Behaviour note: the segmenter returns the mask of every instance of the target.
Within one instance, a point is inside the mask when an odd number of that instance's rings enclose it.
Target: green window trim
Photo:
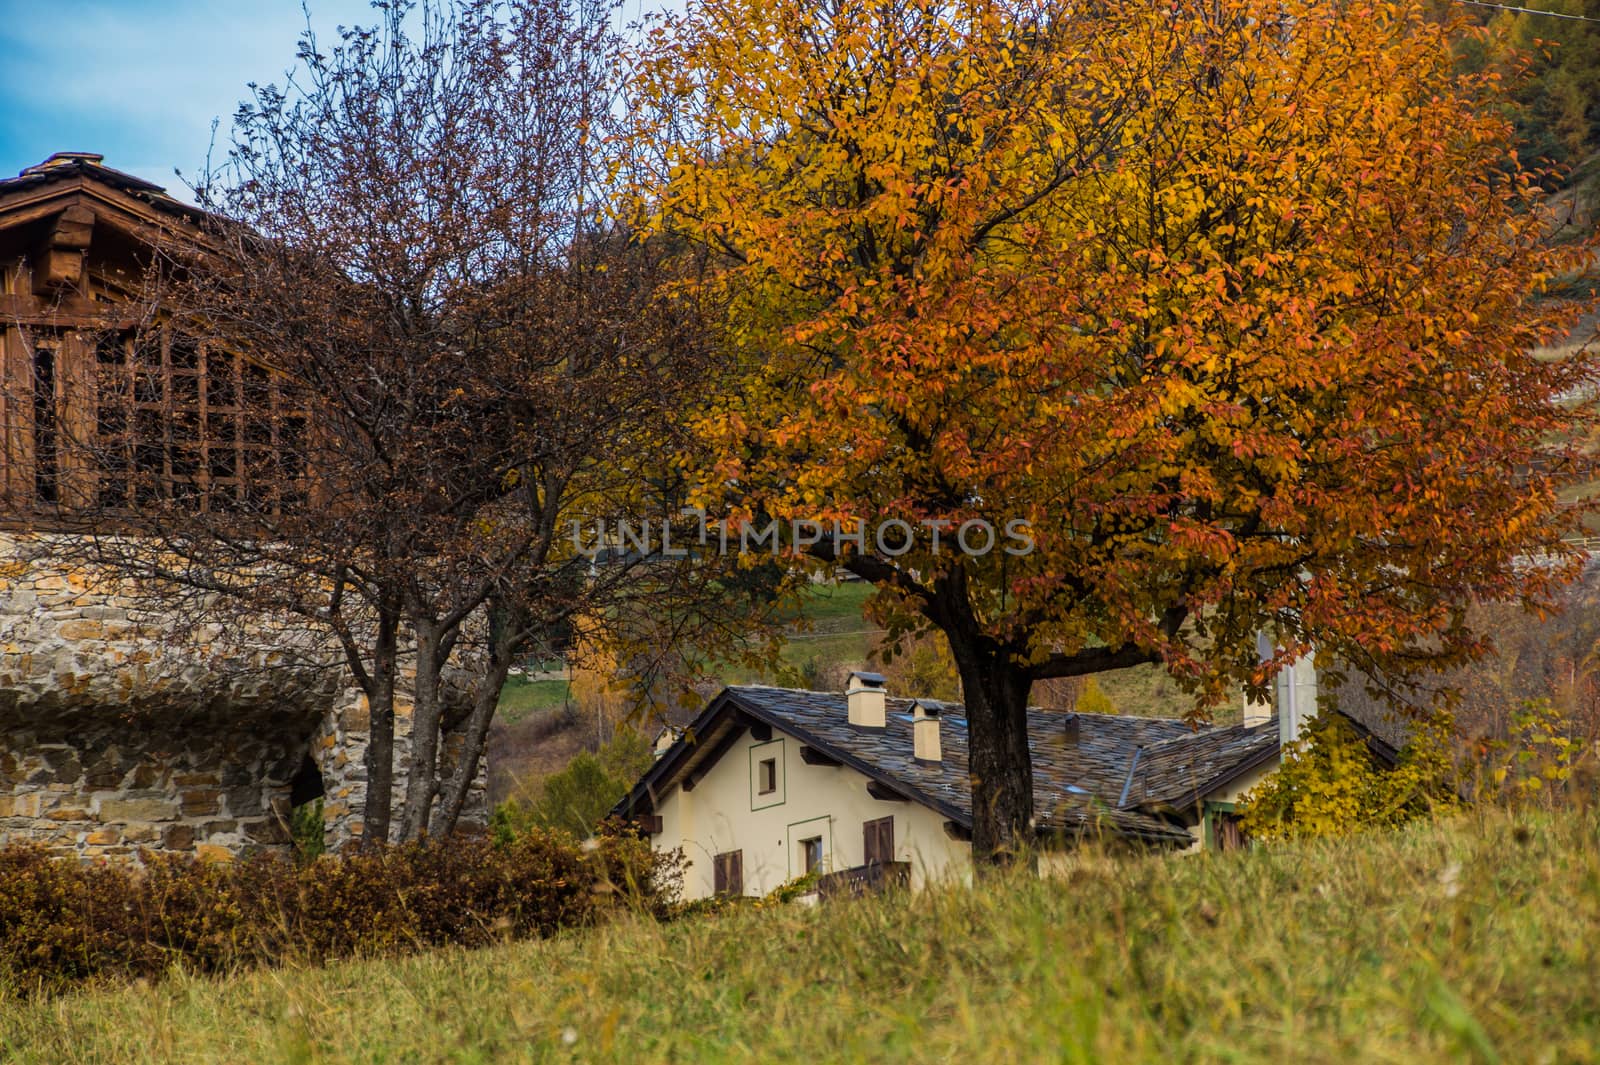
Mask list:
[[[823,815],[787,824],[785,841],[788,876],[791,880],[800,875],[797,869],[797,847],[801,839],[820,836],[822,840],[822,872],[830,872],[835,870],[832,833],[832,815]]]
[[[749,749],[749,790],[752,812],[783,805],[786,801],[786,785],[787,781],[784,739],[780,737],[763,743],[753,744]],[[760,794],[760,762],[770,758],[776,762],[776,790],[768,794]]]
[[[1223,814],[1232,814],[1237,812],[1238,804],[1232,801],[1216,800],[1206,800],[1203,806],[1202,823],[1202,850],[1213,852],[1219,850],[1215,827],[1217,816]]]

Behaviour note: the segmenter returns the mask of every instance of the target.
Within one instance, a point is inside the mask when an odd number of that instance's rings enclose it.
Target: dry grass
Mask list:
[[[1583,1062],[1600,1058],[1600,820],[1592,810],[1553,815],[1477,815],[1397,834],[1212,857],[1087,863],[1069,879],[1041,882],[1020,878],[975,891],[959,887],[814,909],[785,907],[661,925],[630,919],[584,934],[472,952],[448,950],[394,962],[257,973],[221,983],[180,977],[154,987],[0,1007],[6,1050],[18,1062],[314,1062],[735,1061],[1038,1062]]]

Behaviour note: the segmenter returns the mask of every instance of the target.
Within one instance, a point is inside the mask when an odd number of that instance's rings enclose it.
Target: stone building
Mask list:
[[[106,167],[98,154],[60,153],[0,184],[0,843],[29,838],[86,857],[130,855],[142,847],[224,857],[255,849],[285,849],[290,807],[322,796],[328,844],[336,848],[362,836],[366,702],[349,687],[340,658],[296,628],[261,619],[243,640],[211,624],[172,630],[124,582],[108,581],[69,563],[72,535],[58,517],[88,506],[100,513],[141,506],[149,492],[214,508],[245,500],[253,464],[274,461],[278,444],[306,430],[266,369],[192,336],[133,331],[139,309],[134,301],[154,234],[194,228],[196,212],[154,184]],[[248,501],[252,506],[290,504],[294,486],[276,481],[282,499]],[[93,463],[71,441],[95,441]],[[482,817],[482,788],[464,821]],[[405,735],[407,706],[397,705],[397,731]],[[396,770],[397,805],[406,767]]]

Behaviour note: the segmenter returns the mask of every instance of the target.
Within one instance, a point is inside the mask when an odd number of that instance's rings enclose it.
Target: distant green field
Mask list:
[[[724,684],[776,683],[799,684],[806,680],[808,663],[812,664],[812,675],[830,666],[851,669],[871,666],[870,654],[879,630],[861,613],[874,587],[866,582],[811,585],[805,592],[801,613],[807,624],[794,624],[780,653],[780,666],[763,670],[735,663],[712,668],[712,673]],[[1189,702],[1163,670],[1155,666],[1141,666],[1098,675],[1095,680],[1120,713],[1142,716],[1180,717]],[[535,680],[514,676],[508,680],[501,700],[501,720],[510,725],[532,713],[562,708],[568,695],[568,682],[561,680]],[[1237,708],[1231,704],[1216,712],[1219,722],[1237,718]]]
[[[793,905],[659,925],[636,917],[544,942],[210,980],[177,976],[155,986],[76,995],[54,1002],[0,1003],[6,1058],[29,1065],[187,1063],[858,1062],[1272,1063],[1591,1062],[1600,1059],[1600,824],[1593,809],[1554,816],[1475,815],[1399,833],[1217,855],[1087,861],[1063,879],[1008,878],[979,891],[961,887],[809,907]]]
[[[780,669],[757,670],[737,663],[712,668],[712,672],[725,684],[767,683],[795,680],[809,659],[859,668],[867,664],[875,629],[862,615],[863,605],[874,589],[865,582],[811,585],[804,591],[802,611],[791,628],[780,656]],[[562,708],[569,692],[567,680],[534,680],[516,675],[508,679],[502,694],[499,711],[502,722],[513,724],[531,713]]]
[[[501,720],[509,725],[537,712],[560,709],[566,702],[570,685],[569,681],[549,679],[535,680],[515,675],[508,678],[501,694],[498,713]]]

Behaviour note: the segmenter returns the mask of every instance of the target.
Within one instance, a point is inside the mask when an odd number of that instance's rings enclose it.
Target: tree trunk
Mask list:
[[[394,701],[396,674],[398,666],[397,643],[398,622],[390,612],[380,610],[370,689],[366,692],[369,706],[369,734],[365,760],[367,787],[363,813],[363,846],[374,847],[388,842],[391,822],[394,751]]]
[[[511,664],[516,636],[524,627],[520,617],[507,617],[516,613],[492,604],[489,610],[489,660],[476,692],[474,705],[464,726],[463,744],[451,778],[444,786],[430,832],[436,838],[454,831],[482,758],[487,736]]]
[[[431,619],[412,617],[412,623],[416,636],[416,661],[414,695],[411,719],[410,757],[401,838],[404,843],[421,838],[427,829],[438,780],[438,753],[443,697],[441,675],[444,663],[440,659],[441,635]]]
[[[947,633],[961,678],[968,722],[969,770],[973,815],[973,859],[977,868],[1014,861],[1031,846],[1034,833],[1033,779],[1026,712],[1032,681],[1026,669],[1016,665],[1007,650],[970,637]]]

